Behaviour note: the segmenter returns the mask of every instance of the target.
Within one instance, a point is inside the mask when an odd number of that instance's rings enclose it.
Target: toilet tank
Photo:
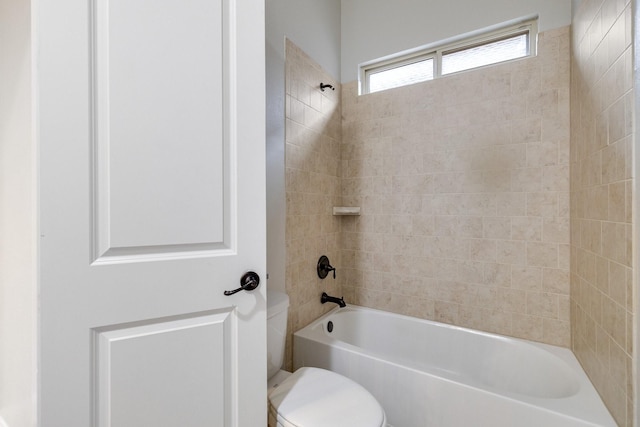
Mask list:
[[[279,291],[267,291],[267,348],[268,378],[270,378],[278,372],[281,368],[284,360],[287,325],[287,317],[289,302],[289,298],[286,293]]]

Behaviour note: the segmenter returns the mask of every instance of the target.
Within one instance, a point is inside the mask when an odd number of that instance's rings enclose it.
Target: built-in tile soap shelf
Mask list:
[[[335,216],[360,215],[360,207],[334,207],[333,210],[333,215]]]

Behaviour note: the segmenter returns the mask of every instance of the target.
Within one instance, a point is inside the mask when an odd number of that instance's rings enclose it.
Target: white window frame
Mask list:
[[[369,88],[369,75],[432,58],[434,62],[434,68],[433,79],[508,62],[535,56],[537,52],[538,16],[529,16],[456,37],[395,54],[361,64],[359,68],[359,91],[361,95],[370,93]],[[528,34],[528,52],[525,56],[510,60],[497,62],[478,67],[471,68],[452,73],[442,75],[442,59],[444,55],[488,44],[513,37],[522,34]]]

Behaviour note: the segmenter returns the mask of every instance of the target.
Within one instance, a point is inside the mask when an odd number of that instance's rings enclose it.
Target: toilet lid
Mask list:
[[[299,427],[329,426],[334,427],[382,427],[385,419],[384,412],[375,398],[364,388],[348,378],[327,370],[307,367],[298,369],[269,394],[269,401],[273,411],[277,412],[277,419],[281,424]]]

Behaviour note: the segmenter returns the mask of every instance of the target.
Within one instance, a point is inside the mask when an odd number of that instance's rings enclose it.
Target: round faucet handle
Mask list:
[[[330,261],[326,255],[322,255],[319,259],[317,265],[317,273],[319,278],[323,279],[327,276],[330,271],[333,271],[333,278],[336,279],[336,269],[330,265]]]

